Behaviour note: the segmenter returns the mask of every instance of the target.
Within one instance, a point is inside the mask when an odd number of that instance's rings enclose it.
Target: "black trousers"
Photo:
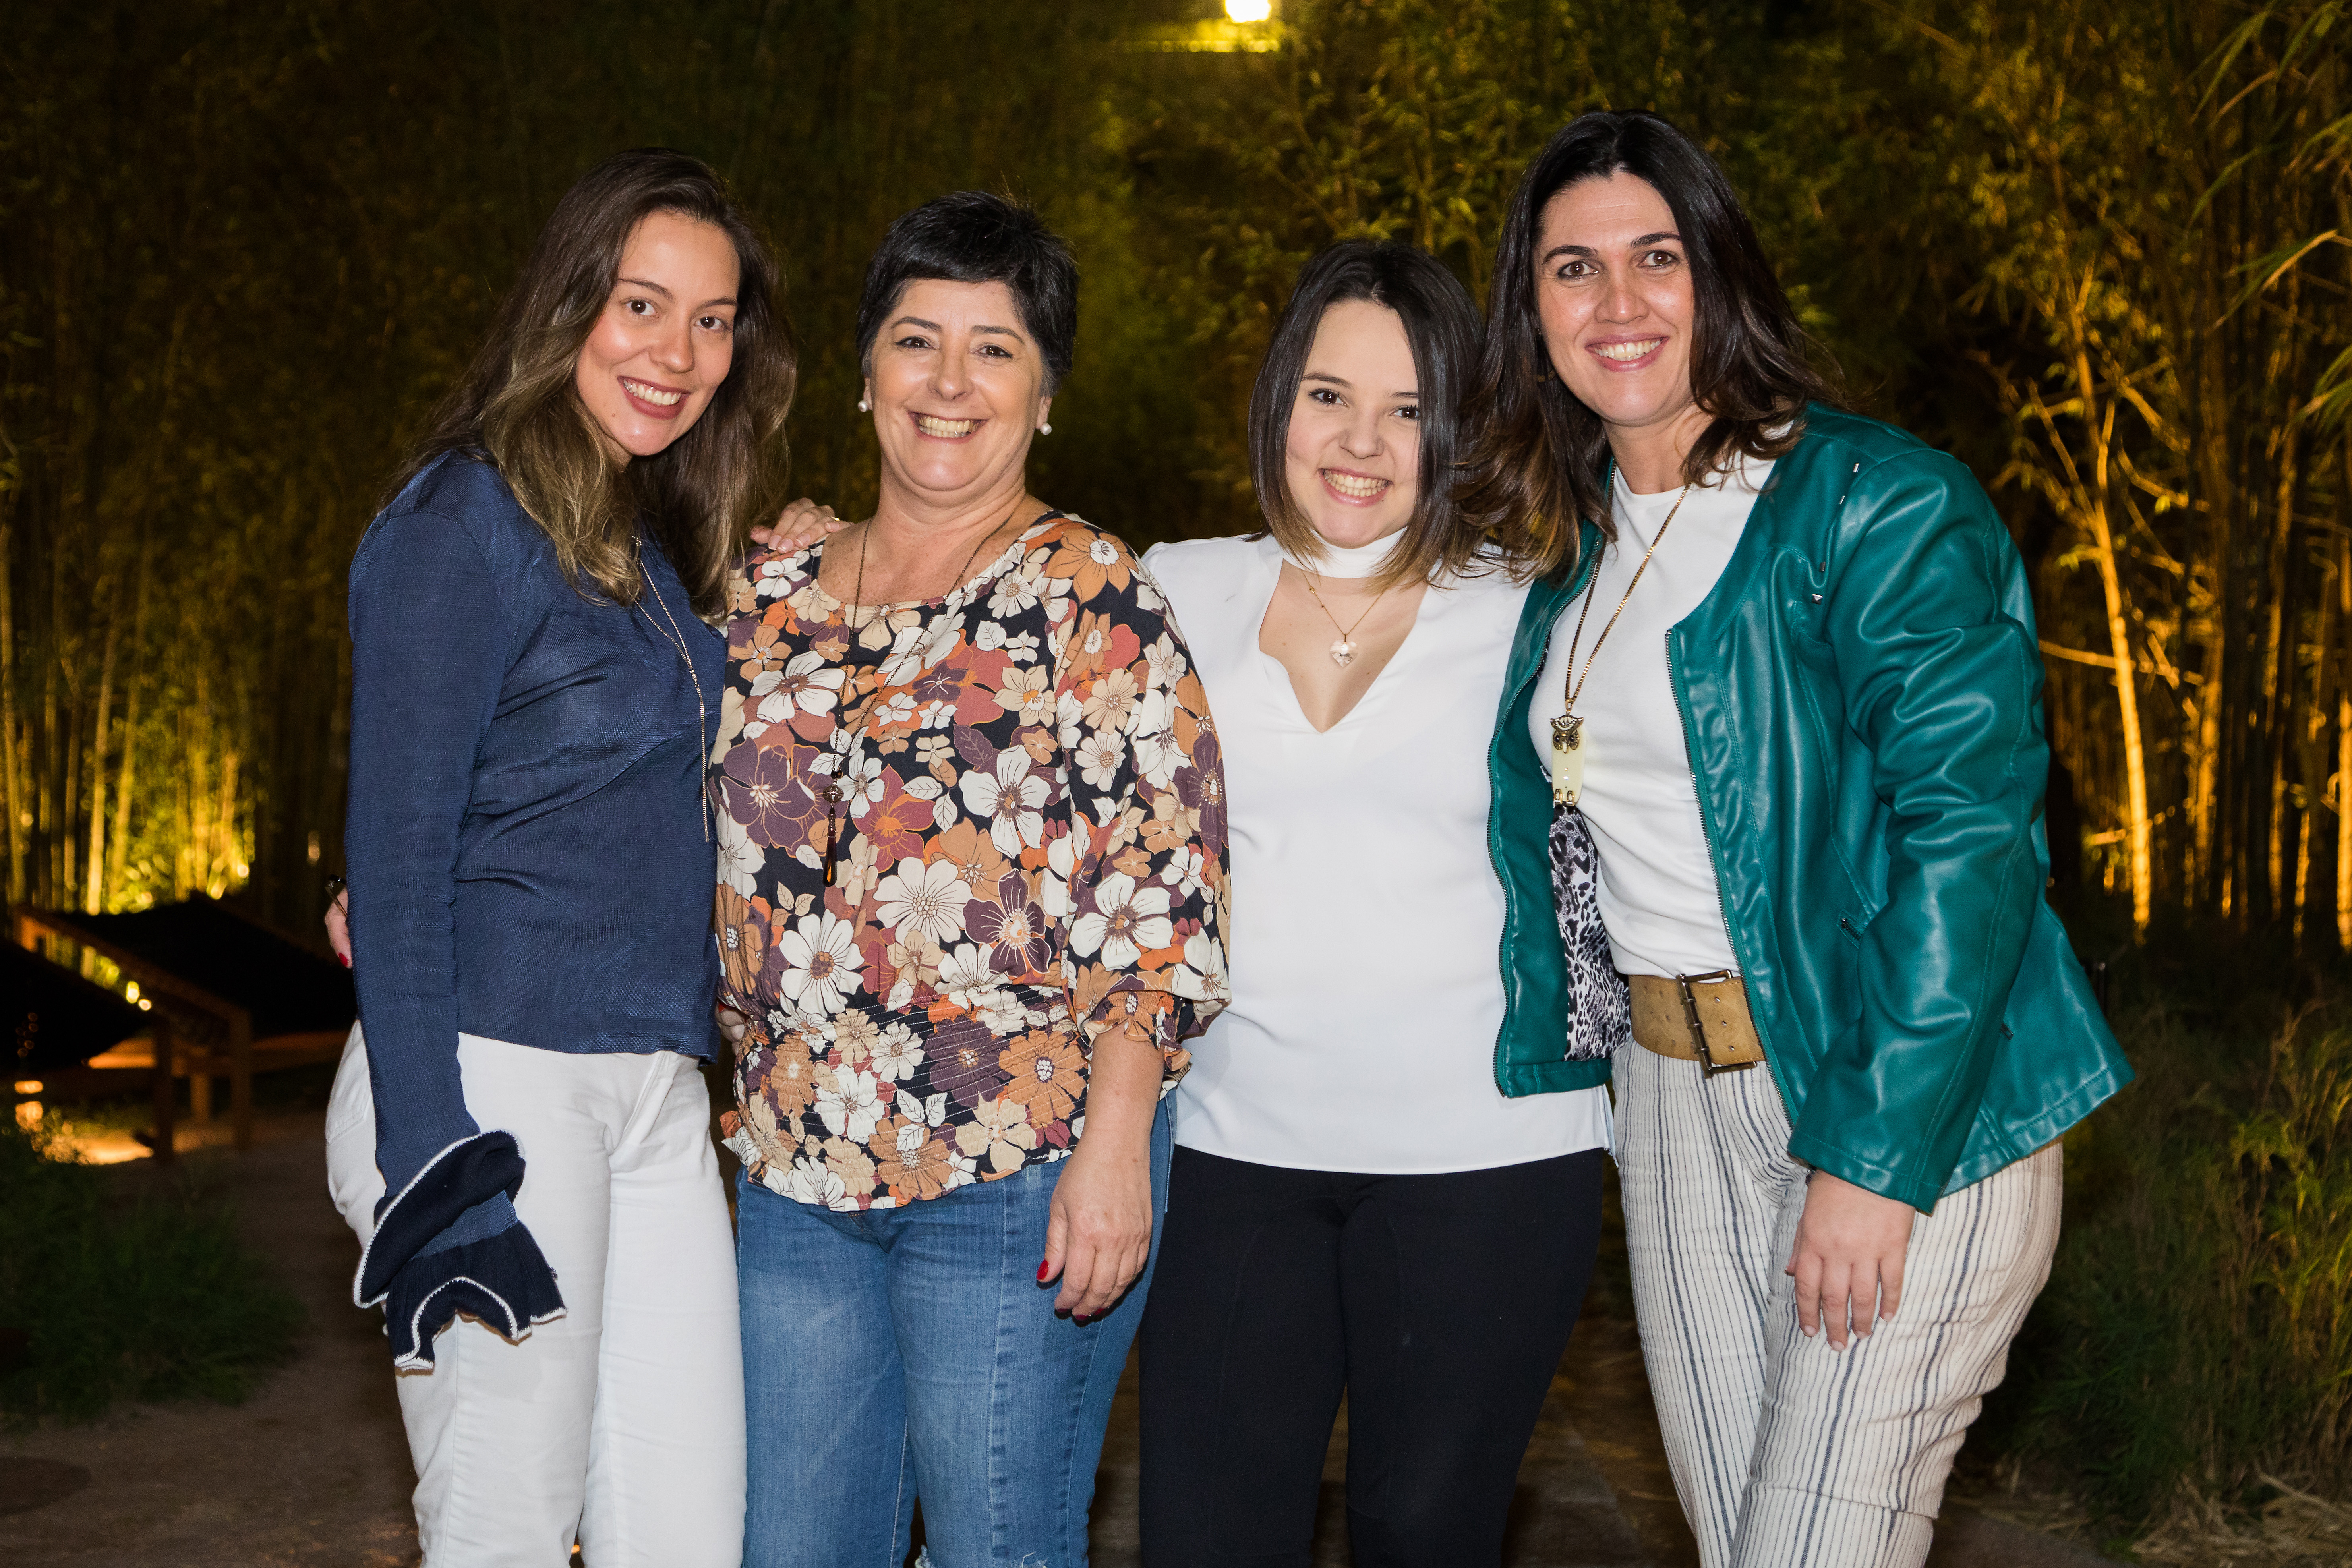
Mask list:
[[[1500,1169],[1424,1175],[1346,1174],[1259,1165],[1177,1148],[1157,1268],[1141,1331],[1141,1538],[1145,1568],[1308,1568],[1322,1464],[1343,1389],[1349,1407],[1347,1492],[1351,1549],[1356,1568],[1471,1568],[1496,1564],[1517,1473],[1591,1278],[1600,1229],[1603,1152],[1597,1150]]]

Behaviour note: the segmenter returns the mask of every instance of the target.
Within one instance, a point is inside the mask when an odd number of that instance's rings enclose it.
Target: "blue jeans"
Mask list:
[[[937,1568],[1085,1568],[1093,1482],[1116,1386],[1141,1317],[1151,1266],[1114,1310],[1083,1327],[1054,1314],[1054,1290],[1036,1284],[1060,1162],[900,1208],[840,1213],[785,1197],[739,1177],[738,1264],[750,1445],[744,1568],[900,1568],[908,1551],[914,1502],[922,1500],[928,1561]],[[1155,1263],[1171,1156],[1170,1106],[1162,1101],[1151,1129]]]

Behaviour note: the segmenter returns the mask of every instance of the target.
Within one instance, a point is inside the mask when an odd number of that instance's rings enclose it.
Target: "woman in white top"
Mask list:
[[[1505,894],[1491,855],[1486,763],[1524,587],[1449,502],[1462,391],[1479,348],[1475,310],[1462,285],[1424,252],[1357,240],[1309,262],[1275,332],[1250,409],[1254,476],[1268,527],[1254,535],[1159,546],[1145,557],[1183,631],[1212,709],[1225,772],[1233,895],[1232,1005],[1199,1041],[1179,1095],[1170,1201],[1142,1339],[1143,1560],[1164,1566],[1307,1564],[1323,1458],[1343,1390],[1349,1405],[1349,1535],[1358,1565],[1496,1563],[1516,1473],[1588,1282],[1596,1244],[1608,1111],[1599,1087],[1507,1098],[1496,1082],[1506,1011]],[[1540,824],[1522,850],[1542,858]]]

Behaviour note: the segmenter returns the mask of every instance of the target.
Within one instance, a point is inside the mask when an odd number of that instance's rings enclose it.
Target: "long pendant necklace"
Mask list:
[[[1575,713],[1575,705],[1601,650],[1692,488],[1686,483],[1658,529],[1619,603],[1598,637],[1580,675],[1576,668],[1576,654],[1597,587],[1600,570],[1596,563],[1568,654],[1564,712],[1551,721],[1554,797],[1556,805],[1575,806],[1580,795],[1584,774],[1583,717]]]
[[[1343,668],[1352,662],[1358,652],[1358,646],[1353,640],[1353,635],[1377,606],[1383,595],[1375,594],[1371,602],[1351,626],[1343,628],[1317,592],[1313,573],[1302,570],[1301,577],[1314,601],[1339,634],[1327,650],[1334,664]]]
[[[826,803],[826,843],[823,871],[823,886],[835,886],[837,851],[841,837],[840,814],[846,795],[837,777],[827,783],[819,796]],[[969,572],[982,547],[1010,525],[1020,513],[1021,504],[1017,503],[1013,512],[977,542],[948,587],[950,595],[969,580]],[[850,608],[863,605],[863,576],[873,522],[869,519],[861,531],[857,567]],[[843,726],[860,735],[883,689],[879,681],[853,723],[845,714]],[[853,647],[880,614],[881,606],[873,606],[865,620],[851,626]]]
[[[667,630],[643,609],[642,598],[633,606],[655,630],[671,643],[684,662],[698,699],[698,754],[710,743],[707,702],[691,654],[670,610],[645,568],[641,537],[636,551],[641,583],[661,608],[664,619],[669,623]],[[710,843],[715,815],[711,799],[712,786],[706,776],[702,790],[702,813],[706,841]],[[707,757],[698,765],[698,770],[707,773]]]

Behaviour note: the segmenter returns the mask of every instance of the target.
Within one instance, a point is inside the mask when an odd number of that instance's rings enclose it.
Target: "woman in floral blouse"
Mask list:
[[[1164,1096],[1188,1065],[1181,1041],[1203,1027],[1225,1002],[1223,777],[1202,692],[1157,589],[1122,542],[1028,496],[1024,458],[1071,356],[1076,277],[1066,250],[1025,208],[972,193],[933,201],[896,222],[868,268],[858,342],[882,462],[877,514],[811,550],[756,554],[733,585],[730,673],[711,783],[722,805],[718,901],[728,1002],[750,1019],[724,1131],[741,1159],[739,1252],[751,1448],[747,1564],[901,1561],[919,1494],[929,1550],[943,1563],[1086,1561],[1087,1505],[1114,1386],[1137,1326],[1171,1151]]]

